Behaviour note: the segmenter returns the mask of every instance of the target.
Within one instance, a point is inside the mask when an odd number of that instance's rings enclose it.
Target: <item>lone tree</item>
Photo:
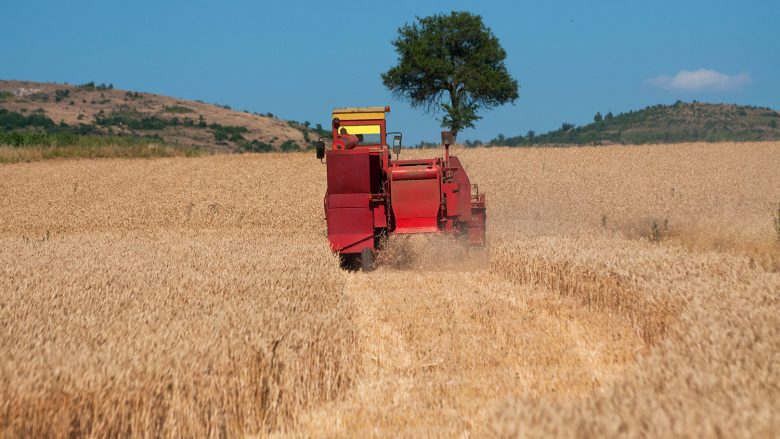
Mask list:
[[[382,74],[383,84],[396,95],[409,100],[414,108],[421,107],[428,113],[443,110],[442,127],[446,127],[456,136],[462,129],[474,126],[474,122],[481,118],[477,113],[480,108],[488,109],[516,100],[518,96],[518,83],[509,74],[504,63],[506,53],[490,30],[484,24],[481,17],[467,12],[453,12],[448,15],[435,15],[417,19],[416,23],[405,25],[398,30],[399,36],[393,41],[398,57],[398,65]],[[445,96],[449,96],[449,104],[445,100]]]

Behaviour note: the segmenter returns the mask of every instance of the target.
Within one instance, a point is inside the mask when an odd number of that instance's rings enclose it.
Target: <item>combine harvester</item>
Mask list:
[[[365,272],[374,268],[375,254],[384,238],[391,234],[446,233],[462,237],[471,245],[484,245],[486,220],[485,195],[478,192],[477,184],[472,186],[463,167],[457,157],[449,155],[449,147],[454,141],[450,132],[442,132],[442,142],[445,148],[445,158],[410,160],[397,160],[401,150],[402,133],[386,131],[386,113],[390,112],[390,107],[369,107],[365,108],[337,108],[332,111],[332,148],[326,151],[323,139],[317,142],[317,157],[327,165],[327,188],[324,204],[331,250],[339,254],[345,267],[361,267]],[[392,134],[392,152],[397,157],[394,161],[385,139]]]

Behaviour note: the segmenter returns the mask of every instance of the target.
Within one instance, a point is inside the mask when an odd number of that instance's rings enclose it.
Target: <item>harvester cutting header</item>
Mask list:
[[[442,131],[442,142],[445,148],[444,158],[409,160],[397,160],[401,150],[402,134],[397,132],[386,132],[386,115],[390,107],[366,107],[362,108],[335,108],[332,114],[332,148],[326,151],[324,140],[317,143],[317,158],[325,160],[327,167],[327,187],[324,204],[331,250],[341,255],[344,262],[358,261],[365,272],[373,269],[374,258],[383,238],[391,234],[447,233],[463,237],[470,245],[484,245],[486,218],[485,195],[478,192],[477,185],[472,185],[458,158],[449,154],[449,146],[454,142],[451,133]],[[393,160],[387,142],[388,135],[392,135],[392,152],[397,157]]]

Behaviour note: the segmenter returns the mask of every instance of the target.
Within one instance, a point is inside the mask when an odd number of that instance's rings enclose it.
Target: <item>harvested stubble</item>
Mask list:
[[[768,206],[780,198],[780,143],[750,143],[555,149],[484,149],[455,151],[489,198],[489,252],[466,251],[446,239],[419,237],[392,241],[379,269],[371,274],[341,272],[327,249],[321,209],[325,169],[308,154],[34,163],[0,167],[0,200],[7,208],[0,216],[0,397],[0,434],[217,436],[262,433],[298,436],[640,436],[761,436],[778,432],[780,309],[779,251]],[[410,151],[403,154],[429,156],[433,151]]]

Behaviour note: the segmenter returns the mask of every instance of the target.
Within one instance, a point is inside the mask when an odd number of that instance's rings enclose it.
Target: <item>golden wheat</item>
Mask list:
[[[325,170],[309,153],[130,160],[60,161],[0,166],[0,357],[0,436],[233,436],[249,434],[292,436],[683,436],[771,436],[780,430],[780,378],[777,353],[780,349],[780,256],[770,207],[780,199],[780,143],[740,143],[613,147],[456,150],[472,178],[489,197],[489,248],[471,250],[445,237],[412,236],[391,238],[376,273],[343,273],[327,248],[322,210]],[[405,151],[406,156],[428,156],[435,151]]]

